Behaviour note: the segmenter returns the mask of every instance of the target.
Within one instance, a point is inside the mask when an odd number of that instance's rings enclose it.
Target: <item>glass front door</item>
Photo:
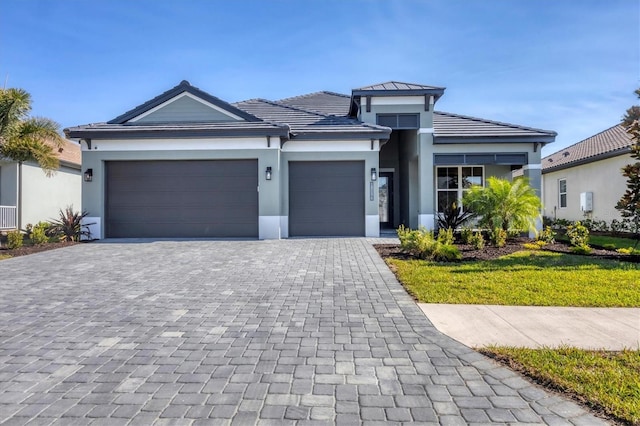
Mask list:
[[[381,172],[378,180],[379,188],[379,215],[381,228],[394,228],[393,219],[393,173]]]

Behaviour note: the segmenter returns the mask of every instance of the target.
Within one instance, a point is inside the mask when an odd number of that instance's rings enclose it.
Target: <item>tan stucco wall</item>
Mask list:
[[[543,214],[548,217],[575,221],[584,219],[585,215],[580,209],[580,192],[593,192],[593,211],[591,215],[591,219],[603,220],[608,223],[615,219],[621,220],[621,216],[615,207],[626,189],[626,180],[621,172],[622,167],[634,161],[629,155],[623,155],[557,171],[543,174]],[[567,185],[567,208],[559,208],[558,181],[562,179],[566,179]]]

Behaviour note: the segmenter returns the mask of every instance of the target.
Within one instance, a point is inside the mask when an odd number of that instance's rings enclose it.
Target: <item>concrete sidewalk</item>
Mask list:
[[[418,304],[422,310],[439,331],[470,347],[484,347],[492,344],[536,348],[544,346],[551,347],[566,345],[589,349],[600,349],[615,350],[640,348],[640,308],[592,308],[471,305],[431,304]]]

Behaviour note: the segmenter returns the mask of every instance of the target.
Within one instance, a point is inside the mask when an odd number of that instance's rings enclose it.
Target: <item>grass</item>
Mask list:
[[[406,289],[419,301],[425,303],[484,304],[525,306],[627,307],[640,307],[640,264],[604,259],[540,251],[523,251],[488,261],[454,263],[440,263],[416,260],[387,259]]]
[[[627,350],[619,352],[591,351],[567,347],[555,349],[534,349],[499,347],[484,348],[482,352],[496,358],[540,382],[557,390],[568,393],[595,409],[634,425],[640,424],[640,350]]]
[[[625,248],[634,247],[638,241],[633,239],[628,238],[608,236],[602,235],[589,235],[589,244],[594,246],[605,247],[611,246],[617,248]],[[566,236],[560,236],[556,238],[561,241],[569,241]],[[636,247],[640,249],[640,244]]]

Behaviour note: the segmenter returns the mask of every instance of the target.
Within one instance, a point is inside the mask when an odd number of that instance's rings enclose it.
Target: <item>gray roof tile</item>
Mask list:
[[[599,160],[605,158],[629,153],[633,142],[631,135],[627,133],[623,125],[618,124],[610,128],[566,148],[560,150],[543,158],[541,162],[543,172],[549,172]]]
[[[396,91],[419,90],[443,90],[446,88],[441,87],[418,84],[412,83],[408,83],[393,81],[388,82],[375,84],[355,89],[353,90],[360,91]]]
[[[507,123],[439,111],[435,111],[433,117],[434,133],[434,137],[439,138],[464,138],[487,137],[530,137],[553,138],[558,134],[556,132]]]
[[[278,100],[277,103],[298,108],[309,111],[326,115],[345,116],[347,115],[351,101],[351,96],[327,91],[322,91]]]

